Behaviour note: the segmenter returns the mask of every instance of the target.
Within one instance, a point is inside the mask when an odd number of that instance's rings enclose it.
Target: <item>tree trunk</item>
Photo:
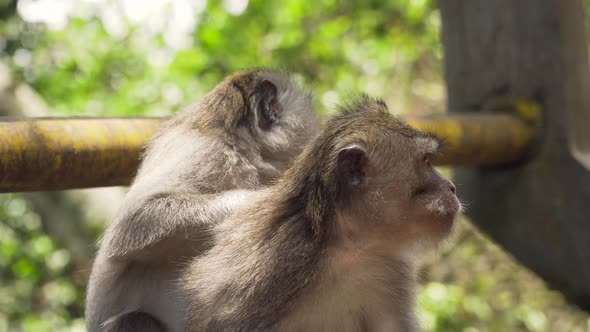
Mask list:
[[[527,163],[499,168],[457,169],[455,173],[459,193],[469,205],[469,213],[474,222],[520,261],[566,295],[567,299],[590,311],[590,174],[576,150],[583,151],[589,148],[590,116],[590,88],[582,7],[579,0],[474,0],[466,1],[440,0],[440,7],[442,16],[445,74],[448,91],[448,106],[451,111],[462,112],[482,103],[486,96],[499,91],[518,98],[534,98],[543,108],[544,126],[542,136]]]

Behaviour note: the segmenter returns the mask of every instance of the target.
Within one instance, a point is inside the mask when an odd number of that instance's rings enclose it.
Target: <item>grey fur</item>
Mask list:
[[[187,259],[201,254],[211,246],[211,228],[231,213],[246,206],[260,194],[259,190],[277,179],[316,133],[318,125],[313,112],[310,94],[300,90],[287,74],[266,70],[251,70],[229,76],[197,104],[174,117],[159,130],[149,144],[139,170],[120,211],[102,239],[89,282],[86,305],[87,331],[112,331],[110,327],[126,323],[112,320],[124,319],[134,312],[142,312],[152,316],[164,326],[166,331],[183,331],[185,327],[185,311],[187,306],[176,281]],[[256,125],[260,116],[253,105],[256,90],[265,79],[277,87],[278,101],[283,108],[278,121],[270,128],[261,129]]]

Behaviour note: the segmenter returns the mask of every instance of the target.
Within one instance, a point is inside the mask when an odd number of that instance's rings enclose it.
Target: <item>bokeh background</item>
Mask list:
[[[0,0],[0,116],[154,116],[169,115],[200,98],[224,76],[239,69],[261,66],[291,70],[308,87],[313,88],[319,112],[330,114],[331,106],[352,93],[365,92],[384,99],[396,114],[445,112],[445,92],[441,62],[440,19],[435,0],[314,1],[208,0]],[[84,331],[83,306],[85,285],[97,240],[115,212],[125,192],[123,187],[48,193],[0,194],[0,331]],[[468,220],[462,219],[453,240],[426,261],[422,275],[419,298],[420,319],[425,331],[590,331],[590,316],[565,302],[563,298],[471,226]]]

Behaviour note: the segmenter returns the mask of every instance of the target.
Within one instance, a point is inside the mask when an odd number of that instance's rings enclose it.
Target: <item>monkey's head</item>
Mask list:
[[[440,141],[432,136],[413,129],[395,118],[388,110],[386,104],[382,101],[363,96],[342,108],[343,114],[332,122],[327,130],[331,135],[340,136],[335,147],[335,169],[338,191],[337,200],[351,213],[360,213],[367,222],[375,224],[384,232],[392,232],[401,237],[411,239],[438,240],[448,234],[461,207],[453,183],[443,177],[433,166],[431,162],[441,148]]]
[[[263,69],[254,69],[236,73],[227,77],[220,83],[200,102],[195,124],[203,129],[216,132],[227,137],[236,137],[238,142],[244,142],[251,148],[257,148],[262,158],[284,169],[302,151],[304,146],[318,133],[318,122],[315,115],[310,92],[303,91],[287,73]]]
[[[460,207],[453,183],[445,178],[433,167],[431,160],[439,152],[440,142],[435,138],[412,128],[395,118],[388,110],[386,104],[382,101],[364,96],[341,108],[342,114],[328,121],[319,137],[309,146],[285,177],[295,181],[287,182],[288,190],[300,192],[305,201],[315,205],[307,208],[308,218],[316,225],[336,214],[336,227],[344,228],[336,234],[365,234],[372,238],[378,237],[384,241],[395,242],[399,245],[421,243],[430,244],[438,242],[449,234]],[[328,201],[333,201],[334,211],[325,208]],[[311,226],[318,230],[322,226]]]

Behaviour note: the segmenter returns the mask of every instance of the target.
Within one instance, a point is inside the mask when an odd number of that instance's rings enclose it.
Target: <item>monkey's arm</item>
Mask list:
[[[216,224],[232,213],[247,205],[260,192],[253,190],[233,190],[217,194],[203,195],[187,192],[169,192],[155,194],[144,200],[132,205],[118,217],[106,233],[101,246],[106,250],[106,256],[115,259],[134,259],[151,260],[169,256],[175,258],[184,251],[193,251],[200,247],[207,248],[210,244],[210,227]]]

